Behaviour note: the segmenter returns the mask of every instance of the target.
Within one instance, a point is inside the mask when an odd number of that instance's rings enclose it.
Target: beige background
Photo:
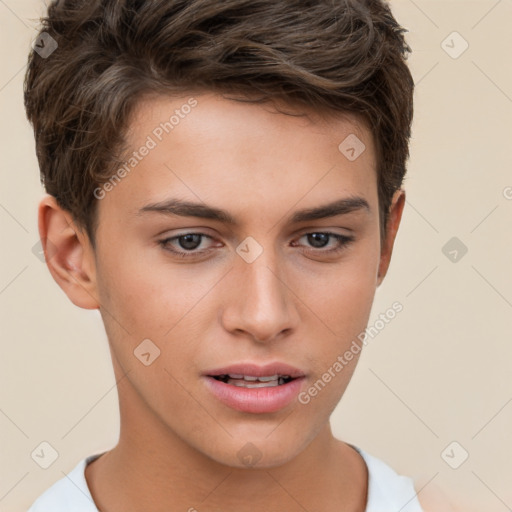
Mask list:
[[[385,460],[399,472],[417,478],[417,487],[438,485],[462,509],[503,512],[512,509],[512,383],[510,367],[512,359],[512,180],[510,148],[512,144],[511,0],[461,1],[400,0],[391,2],[398,21],[409,29],[408,40],[413,50],[410,62],[417,87],[411,157],[406,183],[407,203],[389,274],[376,296],[371,323],[397,299],[405,308],[367,345],[351,385],[331,419],[336,435]],[[22,512],[36,497],[84,457],[115,445],[119,424],[115,386],[105,334],[98,313],[76,309],[55,284],[45,266],[31,251],[37,240],[36,207],[41,191],[31,129],[25,118],[22,103],[22,85],[27,53],[35,32],[36,21],[45,6],[41,0],[0,0],[0,79],[1,129],[0,222],[1,227],[0,312],[2,329],[0,359],[0,512]],[[60,455],[46,471],[33,462],[31,454],[42,441],[48,441]],[[441,44],[455,30],[470,44],[459,58],[451,58]],[[441,250],[453,236],[468,247],[468,253],[454,263]],[[455,464],[466,450],[470,457],[457,469],[452,469],[440,455],[453,440],[460,444],[444,458]],[[462,41],[451,35],[447,42],[452,52],[460,50]]]

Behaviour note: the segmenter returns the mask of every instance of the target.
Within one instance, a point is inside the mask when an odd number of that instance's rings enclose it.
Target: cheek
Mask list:
[[[332,309],[332,315],[337,327],[336,332],[345,338],[347,334],[355,335],[355,330],[359,330],[365,327],[369,317],[376,289],[373,269],[364,269],[359,272],[353,271],[342,279],[339,286],[336,290],[332,290],[332,297],[336,297],[336,301],[333,300]]]
[[[323,275],[310,276],[303,278],[302,296],[306,298],[306,303],[311,306],[311,310],[323,321],[327,333],[337,338],[339,345],[342,340],[346,341],[365,327],[369,317],[376,289],[376,279],[379,261],[377,252],[373,250],[357,250],[335,269],[331,269]]]
[[[98,285],[101,304],[130,332],[137,336],[162,338],[179,322],[186,321],[186,317],[201,299],[212,287],[215,282],[214,276],[209,276],[196,267],[187,269],[185,265],[167,265],[161,262],[157,265],[148,260],[149,251],[133,251],[129,254],[122,254],[115,258],[110,254],[101,255],[102,267],[98,269]]]
[[[213,288],[220,277],[204,270],[185,269],[185,265],[173,268],[169,265],[151,265],[144,261],[144,254],[134,257],[121,256],[115,260],[106,258],[101,260],[103,265],[98,271],[98,277],[102,314],[107,334],[114,353],[124,371],[135,370],[131,378],[142,389],[146,389],[150,395],[158,388],[167,389],[175,384],[165,369],[181,382],[187,379],[186,371],[194,371],[194,362],[200,360],[201,342],[204,338],[206,326],[213,324],[216,310],[212,308]],[[149,367],[143,366],[136,356],[149,351],[159,355]],[[182,397],[178,394],[174,397],[179,402]],[[182,361],[189,361],[190,365],[183,365]],[[163,401],[174,400],[168,396]],[[153,397],[158,402],[161,398]]]
[[[314,341],[316,348],[313,356],[311,347],[304,347],[304,353],[310,353],[312,357],[309,358],[312,371],[310,381],[299,402],[308,410],[311,417],[316,417],[320,423],[327,421],[330,415],[341,399],[354,373],[361,353],[364,348],[362,344],[364,331],[368,323],[375,291],[374,282],[364,274],[360,275],[353,273],[348,277],[340,279],[338,284],[332,283],[310,308],[323,314],[317,314],[323,321],[320,329],[312,328],[313,334],[309,341]]]
[[[196,357],[200,326],[190,321],[194,314],[201,314],[201,309],[194,306],[206,292],[202,287],[194,291],[187,290],[186,282],[178,276],[165,275],[162,270],[145,264],[141,259],[119,258],[114,262],[104,259],[104,265],[98,272],[99,288],[102,306],[101,311],[106,331],[116,359],[121,365],[123,372],[130,372],[129,379],[137,390],[142,391],[148,403],[165,405],[178,404],[187,397],[179,393],[169,394],[177,385],[175,379],[181,382],[185,381],[185,366],[180,361],[194,361]]]
[[[309,282],[309,294],[306,301],[311,310],[311,333],[308,339],[315,340],[316,347],[314,360],[311,360],[315,382],[319,381],[317,388],[312,390],[311,407],[317,407],[320,415],[322,406],[329,410],[335,407],[345,390],[356,367],[362,348],[363,335],[370,316],[376,288],[376,276],[378,265],[378,252],[369,249],[365,252],[361,250],[331,275],[329,279],[322,279],[320,283]],[[304,346],[304,353],[311,352],[311,347]]]

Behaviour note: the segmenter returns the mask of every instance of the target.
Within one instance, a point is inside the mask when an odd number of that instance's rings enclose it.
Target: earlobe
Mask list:
[[[93,250],[87,235],[77,228],[70,213],[61,208],[54,197],[47,194],[39,203],[38,218],[39,233],[44,251],[47,265],[53,278],[74,304],[85,309],[99,309],[99,301],[97,297],[95,264]]]
[[[390,264],[393,248],[396,236],[400,223],[405,202],[405,190],[399,189],[394,193],[389,210],[388,221],[386,228],[386,237],[382,245],[377,280],[377,287],[380,286],[386,275]]]

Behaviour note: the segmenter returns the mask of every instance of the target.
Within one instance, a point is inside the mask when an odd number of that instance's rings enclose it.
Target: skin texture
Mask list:
[[[367,325],[375,292],[386,274],[405,201],[405,191],[396,191],[391,207],[386,242],[380,245],[376,166],[373,137],[366,128],[350,115],[327,121],[310,112],[309,118],[280,114],[270,105],[240,103],[207,92],[193,95],[198,104],[98,203],[99,222],[94,251],[87,237],[49,195],[42,199],[39,210],[40,238],[51,241],[55,252],[47,262],[52,275],[73,303],[80,307],[100,310],[108,337],[118,386],[121,420],[119,444],[87,467],[86,480],[101,512],[148,510],[249,511],[254,510],[365,511],[367,478],[365,462],[351,447],[333,437],[328,419],[345,391],[357,363],[357,354],[308,405],[295,401],[276,413],[254,414],[236,411],[219,402],[205,387],[203,371],[238,362],[285,362],[305,372],[302,390],[308,389],[344,353]],[[157,126],[188,101],[190,96],[178,98],[156,97],[140,101],[126,136],[131,148],[138,149]],[[234,226],[210,219],[174,216],[157,212],[139,212],[146,205],[171,198],[197,202],[226,210],[237,220]],[[288,220],[297,211],[353,196],[363,197],[370,207],[346,214],[294,224]],[[186,233],[206,233],[194,251],[209,251],[189,259],[176,257],[168,250],[187,251],[177,238],[163,247],[161,240]],[[338,149],[340,142],[354,133],[367,147],[355,161],[349,161]],[[150,339],[160,350],[160,356],[146,367],[133,353],[144,339]],[[324,248],[305,234],[327,232],[350,236],[355,239],[336,253],[325,252],[339,246],[335,238],[326,239]],[[264,251],[249,264],[235,250],[250,235]],[[255,445],[261,458],[253,468],[245,466],[238,453],[249,443]]]

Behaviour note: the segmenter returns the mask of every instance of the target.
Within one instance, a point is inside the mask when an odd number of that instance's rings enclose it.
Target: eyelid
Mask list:
[[[326,233],[334,235],[348,236],[346,237],[352,236],[353,230],[347,227],[339,227],[341,226],[333,227],[329,227],[319,226],[315,227],[307,226],[308,227],[301,228],[294,232],[293,236],[298,237],[302,236],[306,234],[317,233]],[[335,229],[344,230],[340,232],[334,231]]]
[[[185,231],[185,232],[172,235],[173,236],[167,236],[157,241],[161,244],[173,241],[175,241],[180,238],[189,235],[197,235],[201,237],[201,244],[204,239],[208,239],[213,242],[217,241],[216,238],[203,232]],[[193,251],[187,251],[192,254],[202,252],[199,250],[195,250]],[[203,249],[204,252],[208,249]]]

